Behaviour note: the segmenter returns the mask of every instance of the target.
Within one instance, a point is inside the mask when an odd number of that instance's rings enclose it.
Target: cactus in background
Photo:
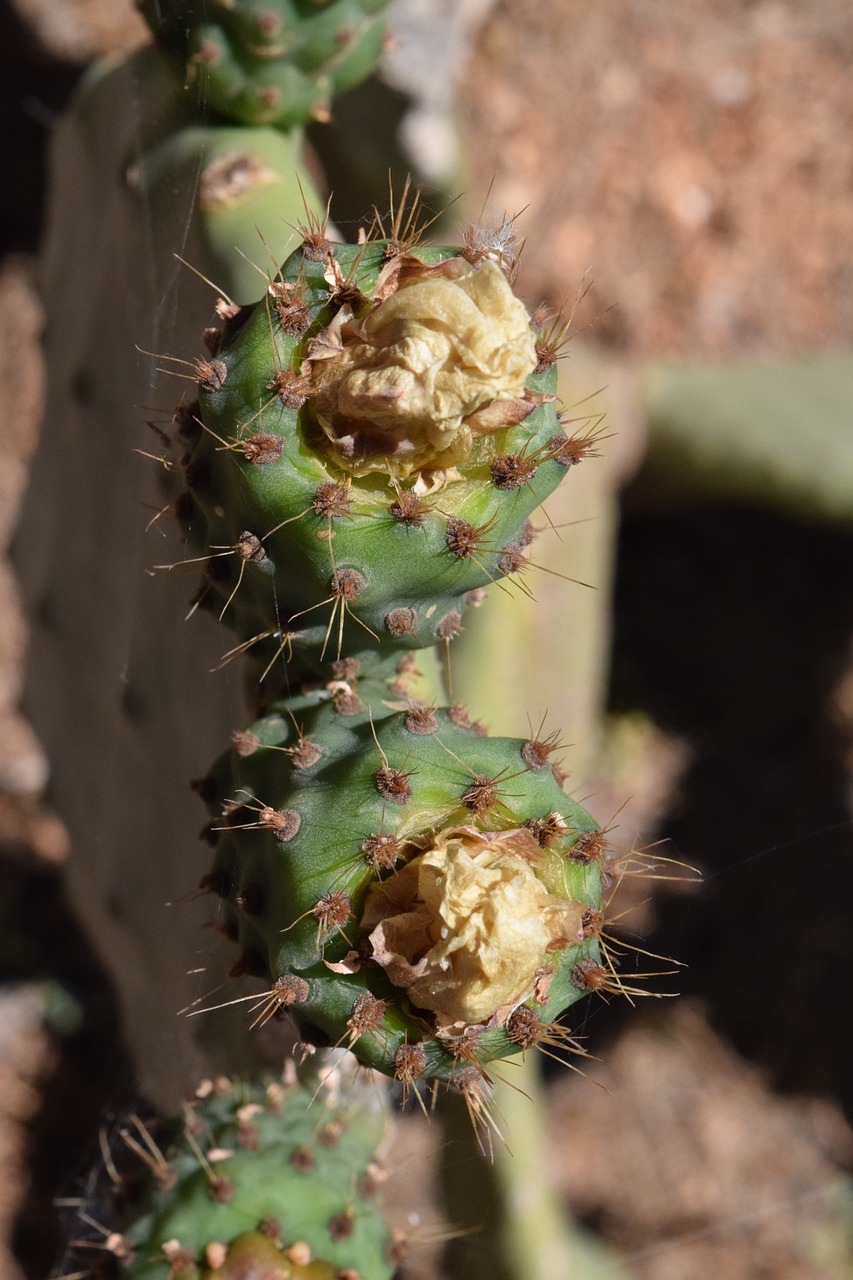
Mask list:
[[[202,1083],[177,1120],[152,1127],[133,1115],[120,1131],[117,1163],[121,1172],[115,1222],[111,1230],[82,1213],[74,1252],[90,1259],[113,1259],[116,1273],[134,1280],[235,1280],[252,1276],[273,1280],[388,1280],[394,1269],[395,1242],[377,1204],[377,1190],[384,1174],[376,1153],[386,1128],[383,1110],[374,1091],[332,1070],[313,1093],[290,1073],[284,1078],[247,1083],[223,1078]]]
[[[159,0],[143,0],[142,10],[156,36],[183,69],[187,81],[214,114],[249,125],[261,124],[284,128],[329,116],[332,97],[359,83],[375,67],[382,50],[384,27],[380,16],[390,0],[230,0],[215,0],[212,4],[195,0],[183,0],[165,5]]]
[[[743,501],[815,520],[849,524],[853,515],[853,434],[850,430],[850,404],[853,393],[853,359],[844,351],[827,351],[782,360],[758,359],[719,363],[676,359],[651,361],[644,367],[640,387],[641,409],[649,439],[633,494],[644,504],[681,505],[710,497]]]

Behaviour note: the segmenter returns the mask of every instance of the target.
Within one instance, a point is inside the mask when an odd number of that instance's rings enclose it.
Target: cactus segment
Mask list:
[[[162,6],[155,0],[143,0],[142,11],[155,34],[184,67],[188,86],[197,87],[213,112],[235,122],[284,128],[328,117],[332,97],[356,85],[374,69],[383,50],[384,24],[381,15],[389,0],[271,0],[237,0],[209,3],[193,0]]]
[[[346,1046],[362,1062],[416,1091],[418,1082],[441,1081],[463,1090],[475,1123],[487,1126],[488,1063],[545,1043],[578,1049],[556,1020],[584,994],[617,986],[601,941],[603,832],[563,790],[563,776],[550,759],[557,740],[490,738],[460,708],[429,706],[413,688],[415,650],[450,644],[487,583],[519,573],[535,531],[529,517],[578,460],[594,452],[595,434],[568,439],[557,410],[556,365],[569,326],[560,317],[543,329],[512,292],[512,236],[470,228],[460,249],[426,245],[416,203],[406,209],[406,192],[386,227],[380,214],[355,246],[332,243],[325,222],[308,216],[301,245],[269,279],[265,297],[251,306],[220,302],[221,330],[208,336],[208,356],[196,363],[197,399],[177,411],[185,487],[174,508],[206,574],[200,596],[240,637],[231,654],[249,653],[263,665],[265,714],[235,740],[199,788],[211,815],[204,833],[216,854],[202,885],[218,899],[213,925],[241,950],[231,973],[264,981],[252,1007],[253,1026],[288,1013],[309,1043]]]
[[[138,1119],[122,1133],[125,1144],[144,1161],[140,1177],[133,1179],[120,1230],[110,1237],[112,1251],[123,1261],[121,1274],[132,1280],[235,1280],[252,1275],[272,1280],[336,1280],[357,1275],[361,1280],[388,1280],[392,1273],[390,1232],[375,1203],[377,1174],[376,1149],[384,1133],[384,1118],[377,1101],[361,1088],[358,1104],[343,1103],[326,1086],[313,1094],[302,1085],[274,1080],[253,1084],[222,1080],[204,1083],[180,1120],[153,1134]]]
[[[535,532],[528,517],[567,473],[566,439],[556,410],[556,364],[540,365],[535,330],[497,262],[458,250],[371,239],[359,246],[332,245],[317,228],[277,273],[260,303],[231,314],[213,358],[199,362],[199,400],[181,411],[186,487],[177,509],[195,549],[208,554],[207,600],[259,657],[284,649],[340,657],[380,643],[389,651],[446,642],[459,630],[472,592],[526,567],[524,552]]]
[[[153,222],[164,227],[181,227],[187,191],[196,190],[194,221],[201,243],[181,250],[197,268],[201,262],[216,282],[227,281],[230,291],[256,291],[261,279],[258,269],[235,252],[235,244],[255,245],[254,257],[267,250],[277,255],[285,251],[292,236],[288,226],[307,214],[319,217],[323,206],[312,180],[301,164],[303,141],[301,129],[282,133],[274,129],[188,124],[143,151],[133,178],[140,195],[148,202]],[[247,225],[258,233],[249,239]]]
[[[599,913],[602,868],[586,851],[598,828],[586,812],[566,795],[548,757],[555,744],[482,736],[458,708],[435,709],[385,698],[367,682],[360,707],[340,709],[341,681],[271,707],[218,763],[202,788],[212,816],[208,833],[216,849],[214,867],[203,883],[219,897],[217,926],[241,947],[234,972],[263,977],[269,986],[257,1003],[260,1021],[286,1009],[309,1040],[349,1046],[360,1061],[401,1080],[401,1057],[417,1056],[415,1078],[453,1080],[461,1056],[477,1068],[528,1046],[512,1029],[521,1014],[546,1026],[590,989],[579,977],[586,961],[598,968],[599,939],[585,924]]]

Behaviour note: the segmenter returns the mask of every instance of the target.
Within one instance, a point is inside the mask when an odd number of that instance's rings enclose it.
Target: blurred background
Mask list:
[[[465,212],[476,219],[481,205],[515,214],[525,238],[517,289],[529,303],[576,309],[563,397],[604,418],[599,480],[597,677],[607,706],[578,791],[625,848],[667,838],[661,854],[700,869],[703,877],[630,883],[630,941],[688,966],[655,990],[679,989],[680,999],[597,1004],[578,1028],[595,1059],[584,1075],[548,1070],[552,1175],[572,1216],[612,1245],[636,1280],[840,1280],[853,1275],[853,1008],[853,830],[851,826],[853,549],[853,14],[843,0],[695,0],[689,7],[652,0],[485,0],[459,7],[446,77],[431,77],[418,21],[418,4],[406,4],[386,77],[415,102],[404,123],[411,155],[437,184],[465,188]],[[46,1276],[58,1244],[49,1202],[71,1184],[118,1077],[129,1072],[109,984],[63,901],[62,864],[73,853],[49,801],[48,763],[17,708],[26,635],[12,572],[0,576],[0,1220],[0,1276]],[[0,538],[10,541],[38,429],[45,378],[36,264],[46,192],[49,129],[89,61],[143,43],[146,31],[126,0],[0,0],[0,336]],[[558,554],[575,577],[569,535]],[[407,1273],[439,1277],[434,1259]],[[639,969],[671,967],[640,956]]]

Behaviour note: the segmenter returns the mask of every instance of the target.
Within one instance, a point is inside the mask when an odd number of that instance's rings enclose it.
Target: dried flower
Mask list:
[[[460,1027],[505,1017],[513,1005],[530,993],[547,954],[582,939],[581,906],[550,894],[535,872],[544,855],[530,832],[520,828],[493,834],[459,826],[437,833],[428,849],[377,887],[369,897],[362,925],[369,930],[374,959],[383,966],[392,982],[406,988],[414,1003],[435,1013],[440,1027]]]
[[[394,476],[448,468],[466,459],[475,437],[514,425],[536,406],[524,394],[525,382],[536,366],[535,339],[525,307],[513,294],[501,269],[491,260],[474,267],[460,257],[429,266],[410,256],[394,260],[386,282],[380,281],[373,305],[365,317],[355,318],[349,307],[342,307],[328,328],[312,343],[309,362],[313,407],[321,427],[334,449],[337,460],[357,475],[389,468]]]

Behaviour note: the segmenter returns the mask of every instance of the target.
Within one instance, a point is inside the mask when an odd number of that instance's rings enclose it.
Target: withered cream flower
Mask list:
[[[320,426],[333,447],[338,461],[356,474],[387,469],[402,477],[424,470],[448,469],[468,456],[475,436],[516,424],[536,406],[524,396],[525,382],[537,365],[535,340],[525,306],[515,297],[500,267],[488,260],[475,268],[460,257],[429,266],[410,256],[395,260],[367,315],[356,319],[346,305],[311,347],[306,365],[312,384],[312,403]]]
[[[435,1013],[439,1027],[459,1027],[504,1018],[515,1003],[529,995],[548,953],[582,939],[581,906],[551,895],[533,870],[543,855],[528,830],[517,829],[500,833],[483,833],[466,826],[438,832],[429,848],[377,888],[368,901],[362,925],[369,929],[374,959],[383,966],[392,982],[407,989],[414,1004]]]

